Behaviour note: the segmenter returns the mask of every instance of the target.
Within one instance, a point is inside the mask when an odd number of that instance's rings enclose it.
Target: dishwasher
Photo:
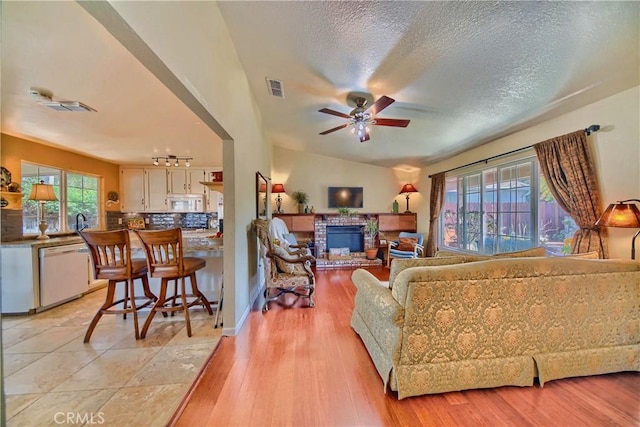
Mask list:
[[[80,243],[39,249],[40,273],[39,277],[40,281],[40,309],[49,308],[80,296],[88,290],[88,268],[89,258],[86,244]]]

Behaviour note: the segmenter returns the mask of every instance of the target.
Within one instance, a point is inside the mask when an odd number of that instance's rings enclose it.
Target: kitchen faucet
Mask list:
[[[88,227],[87,226],[85,223],[87,220],[86,216],[82,213],[78,213],[76,216],[76,223],[75,227],[77,231],[85,230],[84,229]],[[80,226],[79,220],[80,216],[82,219],[82,226]]]

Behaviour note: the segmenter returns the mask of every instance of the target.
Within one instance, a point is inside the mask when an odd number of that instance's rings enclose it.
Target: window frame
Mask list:
[[[53,166],[22,160],[21,163],[21,183],[25,176],[34,177],[39,181],[41,175],[40,168],[59,172],[59,193],[57,202],[46,202],[49,203],[58,203],[58,222],[59,226],[57,231],[47,230],[47,235],[51,236],[62,235],[67,235],[76,231],[72,224],[67,224],[68,216],[68,191],[67,187],[69,174],[96,179],[96,208],[97,214],[95,227],[99,229],[103,211],[103,207],[101,203],[102,183],[102,176],[85,172],[74,170],[69,170]],[[29,237],[37,236],[40,232],[25,232],[24,220],[23,218],[22,237]],[[37,168],[36,174],[24,174],[25,166]],[[29,195],[27,191],[23,192],[23,200],[28,200]]]
[[[541,173],[538,159],[532,149],[515,156],[510,156],[499,161],[466,168],[456,174],[447,174],[445,184],[445,200],[439,220],[438,247],[449,250],[479,254],[489,254],[515,251],[538,246],[545,246],[548,252],[564,253],[565,247],[558,248],[558,241],[547,242],[547,236],[541,236],[541,219],[547,218],[541,210],[540,202],[541,192]],[[446,194],[455,187],[455,212],[446,208],[451,202]],[[488,210],[485,198],[493,191],[494,211]],[[519,168],[524,166],[529,166],[528,186],[522,184],[527,183],[527,176],[519,177]],[[504,186],[503,173],[511,168],[508,186]],[[514,223],[520,226],[520,222],[526,225],[523,230],[515,231]],[[478,219],[470,220],[467,213],[478,213]],[[486,184],[486,176],[493,174],[493,183]],[[479,181],[479,185],[470,186],[470,181],[476,177]],[[491,214],[493,231],[489,233],[489,218]],[[528,210],[523,210],[518,206],[523,203],[528,205]],[[501,223],[505,216],[511,219],[508,224]],[[473,210],[470,205],[477,204],[479,210]],[[455,239],[456,243],[452,246],[445,245]],[[529,221],[516,221],[522,217],[528,218]],[[504,203],[509,203],[507,212],[504,208]],[[561,216],[556,216],[556,222],[560,222]],[[471,237],[477,232],[475,242]],[[478,230],[469,230],[474,225]],[[506,226],[509,232],[503,233]],[[507,198],[505,191],[511,193]],[[573,226],[566,226],[570,231]],[[469,190],[477,187],[477,191]],[[513,198],[512,193],[518,197]]]

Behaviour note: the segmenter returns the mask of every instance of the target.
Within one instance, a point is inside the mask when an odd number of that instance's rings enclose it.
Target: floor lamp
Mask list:
[[[39,184],[32,184],[32,189],[28,199],[37,201],[40,205],[39,214],[39,226],[40,234],[37,238],[37,240],[45,240],[50,238],[45,233],[48,226],[45,217],[45,203],[48,201],[56,201],[58,200],[54,192],[52,185],[46,184],[41,180]]]
[[[596,222],[595,226],[630,228],[640,228],[640,212],[635,204],[626,202],[640,202],[640,199],[629,199],[627,200],[619,201],[614,204],[610,204],[600,217]],[[640,233],[640,229],[635,234],[632,240],[631,259],[635,259],[635,241]]]

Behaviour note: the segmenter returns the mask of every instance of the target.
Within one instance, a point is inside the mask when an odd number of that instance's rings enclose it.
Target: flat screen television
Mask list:
[[[328,208],[335,208],[344,207],[349,208],[363,208],[363,187],[328,187]]]

